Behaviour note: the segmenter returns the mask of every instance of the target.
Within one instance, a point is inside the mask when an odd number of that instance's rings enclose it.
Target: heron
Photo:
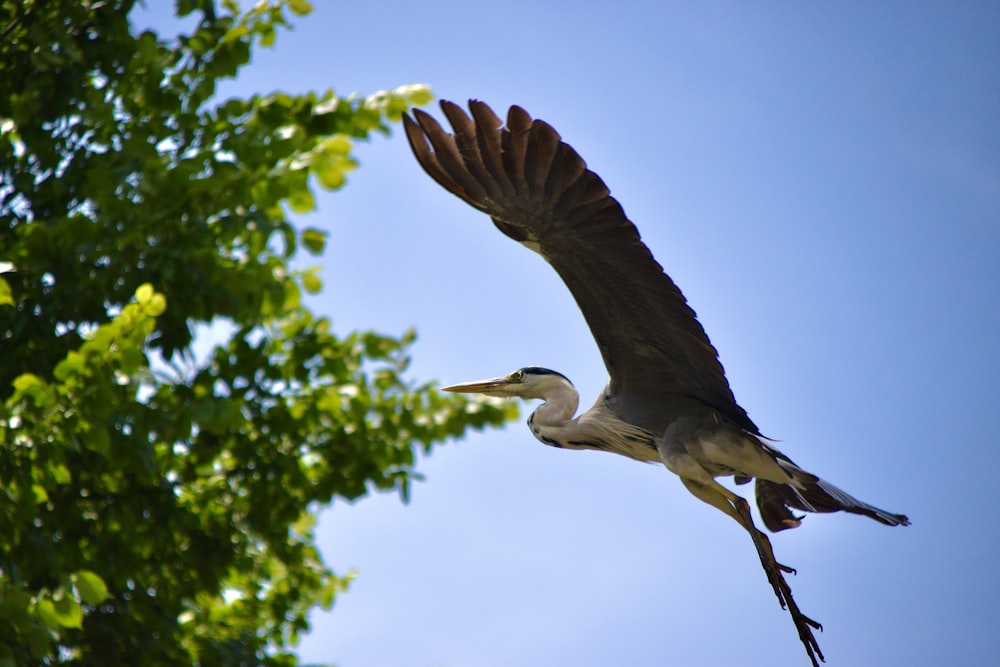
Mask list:
[[[769,537],[756,527],[748,501],[716,480],[731,476],[738,486],[754,480],[755,499],[762,522],[772,533],[798,527],[804,517],[793,512],[845,512],[862,515],[889,526],[909,525],[909,518],[869,505],[797,465],[767,438],[735,399],[716,351],[681,291],[656,260],[604,182],[547,122],[533,118],[520,106],[511,106],[505,122],[482,101],[470,100],[468,114],[456,103],[442,100],[440,106],[453,131],[448,133],[430,114],[418,109],[402,117],[407,138],[419,165],[440,185],[489,217],[501,232],[541,255],[554,268],[574,297],[595,339],[610,377],[608,384],[591,408],[576,416],[580,395],[565,375],[536,365],[519,369],[505,376],[443,387],[444,391],[543,401],[527,420],[533,436],[546,445],[563,449],[609,451],[638,461],[662,463],[694,496],[734,519],[750,536],[768,580],[782,608],[788,610],[813,667],[826,660],[812,631],[823,627],[799,609],[784,575],[796,570],[777,561]]]

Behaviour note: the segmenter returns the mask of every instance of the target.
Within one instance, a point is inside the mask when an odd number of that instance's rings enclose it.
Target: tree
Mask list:
[[[247,65],[252,49],[270,46],[289,13],[308,13],[305,0],[259,3],[244,13],[232,1],[177,0],[177,13],[201,18],[194,32],[169,41],[148,30],[136,35],[128,20],[133,0],[0,0],[0,534],[0,664],[291,665],[297,661],[287,650],[308,627],[307,611],[329,606],[348,581],[326,569],[313,543],[313,511],[335,498],[356,499],[374,489],[396,489],[406,498],[417,452],[470,429],[502,424],[508,409],[445,396],[406,377],[410,332],[398,338],[363,331],[339,338],[300,298],[322,288],[314,270],[291,270],[300,249],[321,255],[327,234],[318,228],[298,228],[288,216],[315,208],[310,187],[340,188],[353,166],[352,143],[386,129],[410,105],[430,101],[426,87],[409,86],[364,97],[282,93],[221,101],[214,97],[216,83]],[[191,353],[198,324],[225,322],[225,337],[205,359]]]

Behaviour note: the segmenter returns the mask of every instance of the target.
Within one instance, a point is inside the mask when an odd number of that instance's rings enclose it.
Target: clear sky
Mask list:
[[[315,2],[316,11],[255,60],[222,94],[333,89],[346,95],[421,81],[447,99],[481,98],[500,112],[515,103],[551,123],[611,188],[655,255],[686,295],[720,353],[736,397],[762,429],[796,462],[876,506],[910,515],[912,527],[891,529],[855,515],[814,515],[773,539],[778,559],[799,569],[790,582],[803,611],[825,625],[818,639],[831,665],[996,665],[1000,610],[1000,549],[997,520],[1000,418],[1000,4],[993,2],[434,2]],[[561,451],[540,445],[520,423],[439,448],[419,466],[425,477],[406,507],[392,494],[334,506],[322,515],[318,540],[326,561],[341,575],[357,568],[357,580],[300,645],[302,659],[351,667],[395,666],[808,665],[790,619],[777,605],[747,535],[732,521],[690,496],[667,470],[602,453]],[[501,235],[487,219],[438,187],[418,168],[400,131],[358,149],[362,164],[344,191],[319,197],[319,212],[302,221],[331,232],[322,272],[327,288],[313,304],[343,332],[368,327],[394,334],[417,327],[412,377],[449,383],[500,375],[529,364],[553,368],[573,379],[587,407],[608,379],[600,356],[569,293],[542,259]],[[160,27],[167,2],[153,2],[146,19]]]

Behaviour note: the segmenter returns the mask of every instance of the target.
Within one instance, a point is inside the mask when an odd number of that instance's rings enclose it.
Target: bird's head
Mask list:
[[[504,377],[458,384],[442,388],[443,391],[463,393],[474,393],[503,398],[546,399],[566,392],[567,387],[576,393],[571,382],[560,373],[540,367],[524,367]]]

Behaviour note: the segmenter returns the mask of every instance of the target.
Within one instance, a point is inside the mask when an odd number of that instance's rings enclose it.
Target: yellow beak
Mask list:
[[[510,396],[508,388],[511,384],[510,380],[506,378],[495,378],[491,379],[475,381],[442,387],[442,391],[461,393],[476,393],[494,396]]]

